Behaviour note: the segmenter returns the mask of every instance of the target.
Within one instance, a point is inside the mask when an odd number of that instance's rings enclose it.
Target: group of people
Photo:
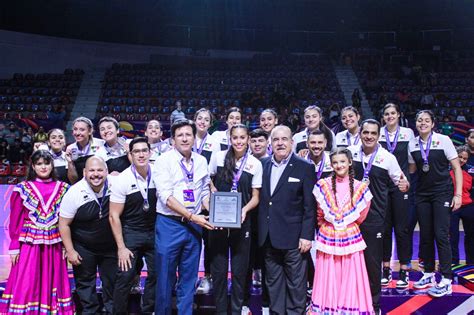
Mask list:
[[[413,285],[417,289],[429,288],[428,294],[439,297],[451,292],[451,265],[459,256],[453,234],[462,218],[465,230],[467,263],[474,263],[472,203],[472,155],[474,151],[474,129],[467,136],[467,146],[456,150],[450,139],[434,131],[435,121],[431,111],[423,110],[417,114],[416,125],[419,136],[399,124],[400,110],[394,103],[384,107],[384,127],[372,119],[361,121],[356,107],[342,108],[340,115],[345,130],[336,135],[323,123],[323,111],[315,105],[304,109],[305,129],[293,135],[288,127],[279,125],[277,112],[269,108],[260,114],[260,128],[251,131],[241,123],[242,113],[238,107],[229,108],[226,116],[227,130],[208,134],[213,118],[212,113],[204,108],[197,111],[193,121],[180,117],[172,123],[170,139],[163,140],[160,121],[148,120],[143,136],[128,140],[119,136],[119,123],[111,117],[102,117],[97,126],[101,139],[93,137],[93,124],[88,118],[78,117],[72,125],[75,142],[66,147],[64,130],[49,130],[47,143],[32,153],[27,179],[15,187],[12,195],[9,231],[12,267],[7,285],[0,302],[0,314],[74,313],[66,262],[72,264],[76,290],[84,314],[108,313],[127,314],[129,293],[146,263],[147,274],[141,304],[142,313],[172,314],[172,293],[175,289],[178,314],[192,314],[201,254],[204,250],[204,276],[199,287],[212,285],[217,314],[249,314],[249,294],[253,270],[261,270],[263,314],[338,314],[350,310],[351,314],[379,314],[381,288],[391,282],[392,229],[395,233],[400,269],[396,288],[408,288],[413,228],[410,218],[410,175],[418,178],[415,192],[417,216],[420,229],[420,258],[424,265],[424,276]],[[217,228],[209,221],[210,197],[214,192],[230,192],[242,195],[241,228]],[[435,239],[440,262],[441,282],[435,283]],[[97,271],[102,283],[103,310],[96,292]],[[229,259],[232,285],[228,300]],[[311,293],[311,304],[307,304],[307,292]],[[314,243],[315,263],[310,252]]]

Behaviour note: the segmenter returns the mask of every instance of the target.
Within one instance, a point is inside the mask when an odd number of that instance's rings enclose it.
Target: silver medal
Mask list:
[[[143,211],[147,212],[148,211],[150,207],[148,201],[145,201],[143,204]]]
[[[368,177],[364,177],[362,180],[362,182],[367,183],[365,184],[370,185],[370,181]]]
[[[422,171],[426,173],[429,172],[430,169],[429,164],[423,164]]]

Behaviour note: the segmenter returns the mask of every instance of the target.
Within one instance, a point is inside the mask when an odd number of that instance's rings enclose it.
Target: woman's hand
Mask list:
[[[74,250],[70,250],[72,251],[66,251],[65,256],[65,257],[73,266],[77,266],[81,264],[82,258],[78,252]]]
[[[456,211],[457,210],[461,207],[462,201],[461,195],[455,195],[453,198],[451,203],[452,211]]]
[[[19,259],[19,253],[15,254],[10,254],[10,258],[12,266],[15,266],[17,263]]]

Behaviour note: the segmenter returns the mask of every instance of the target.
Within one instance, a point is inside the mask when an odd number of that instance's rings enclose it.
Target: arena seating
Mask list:
[[[10,120],[26,118],[34,120],[43,120],[47,119],[47,112],[55,109],[58,105],[62,105],[66,112],[66,119],[73,106],[75,98],[79,89],[84,71],[80,69],[66,69],[63,74],[54,73],[28,74],[15,73],[12,78],[0,80],[0,120]]]
[[[463,116],[469,124],[474,122],[474,59],[470,54],[458,56],[457,61],[443,60],[441,56],[434,60],[435,52],[431,57],[417,58],[416,54],[403,52],[393,52],[367,51],[363,53],[354,53],[353,66],[375,115],[379,114],[382,104],[387,101],[395,102],[401,106],[409,116],[422,107],[429,107],[434,111],[440,121],[461,121]],[[434,101],[431,106],[421,106],[422,95],[433,95]],[[407,101],[400,101],[401,97]]]
[[[111,114],[119,120],[134,121],[145,121],[153,117],[168,122],[176,100],[181,100],[186,114],[191,117],[200,107],[207,107],[219,118],[229,106],[241,106],[246,121],[253,122],[262,109],[268,107],[278,107],[279,98],[293,104],[295,108],[312,104],[328,107],[333,103],[346,104],[329,60],[325,57],[305,56],[288,56],[284,58],[271,55],[257,55],[253,58],[244,60],[234,59],[212,59],[188,58],[179,64],[171,65],[135,64],[114,64],[106,73],[98,109],[97,118]]]

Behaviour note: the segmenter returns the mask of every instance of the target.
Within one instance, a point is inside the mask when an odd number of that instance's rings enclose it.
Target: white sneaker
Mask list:
[[[413,284],[413,287],[416,289],[424,289],[430,287],[431,287],[436,284],[435,281],[435,277],[434,273],[424,273],[422,278]]]
[[[241,314],[244,315],[250,315],[252,314],[248,306],[243,306],[241,310]]]
[[[212,281],[210,277],[205,276],[205,277],[202,278],[198,287],[196,291],[197,294],[209,294],[209,293],[212,288]]]
[[[270,315],[269,307],[262,307],[262,315]]]

